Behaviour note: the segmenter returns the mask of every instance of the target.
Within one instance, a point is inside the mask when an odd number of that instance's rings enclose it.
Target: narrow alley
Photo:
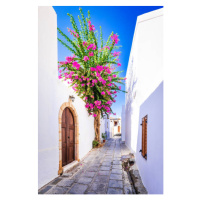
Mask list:
[[[135,192],[132,185],[131,181],[126,171],[123,170],[122,167],[121,157],[130,153],[129,149],[121,141],[121,137],[117,136],[108,140],[103,147],[99,148],[95,148],[91,150],[83,160],[71,171],[67,173],[63,173],[63,175],[55,179],[51,182],[39,190],[39,194],[134,194]]]

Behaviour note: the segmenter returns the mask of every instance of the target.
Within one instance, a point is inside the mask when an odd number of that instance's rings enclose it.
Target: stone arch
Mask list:
[[[62,116],[63,110],[67,107],[69,108],[72,113],[74,118],[75,130],[75,160],[80,161],[79,156],[79,126],[78,115],[74,106],[72,103],[71,99],[69,99],[69,102],[67,102],[63,103],[61,107],[60,107],[58,119],[59,119],[59,168],[58,173],[59,175],[63,173],[62,160],[62,134],[61,130]]]

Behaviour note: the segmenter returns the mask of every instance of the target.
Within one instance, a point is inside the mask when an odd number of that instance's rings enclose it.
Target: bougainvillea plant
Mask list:
[[[78,17],[80,24],[80,31],[75,21],[73,16],[70,14],[66,14],[70,17],[70,21],[74,30],[67,28],[69,32],[73,37],[73,39],[71,39],[58,28],[58,32],[63,36],[66,42],[58,38],[58,39],[66,48],[72,52],[72,55],[67,57],[65,61],[60,61],[58,66],[59,72],[59,79],[62,79],[63,81],[67,81],[79,97],[85,102],[85,106],[89,114],[94,117],[95,139],[97,141],[100,143],[100,116],[108,115],[113,113],[114,114],[111,108],[112,104],[116,101],[115,99],[117,92],[122,91],[120,85],[118,88],[117,83],[124,84],[122,81],[126,78],[119,77],[120,71],[116,71],[116,67],[120,67],[119,58],[120,52],[113,51],[121,46],[117,46],[119,40],[117,35],[112,32],[108,38],[106,44],[104,41],[101,26],[100,29],[100,40],[98,43],[98,36],[94,26],[91,21],[89,10],[88,12],[88,16],[86,19],[81,8],[79,8],[81,16],[82,17]]]

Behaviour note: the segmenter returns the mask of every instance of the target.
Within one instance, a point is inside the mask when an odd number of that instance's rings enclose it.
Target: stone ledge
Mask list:
[[[134,189],[136,194],[148,194],[148,193],[142,182],[142,180],[140,176],[139,171],[136,164],[135,159],[135,158],[134,154],[130,153],[128,155],[124,155],[121,157],[122,165],[122,166],[124,169],[129,175],[132,182],[133,186]]]
[[[148,193],[142,182],[142,180],[140,176],[139,172],[135,164],[134,163],[134,167],[131,167],[130,171],[129,171],[133,184],[136,194],[148,194]]]
[[[76,167],[76,166],[80,163],[76,160],[72,162],[63,167],[63,173],[67,173]]]

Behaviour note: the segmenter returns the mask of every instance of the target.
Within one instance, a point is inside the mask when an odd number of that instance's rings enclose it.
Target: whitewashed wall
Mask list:
[[[59,110],[61,106],[64,102],[68,102],[69,95],[73,94],[72,89],[67,87],[65,84],[58,79],[57,64],[57,17],[53,7],[39,7],[38,14],[38,32],[38,40],[39,44],[38,53],[38,82],[39,86],[38,89],[39,93],[38,106],[38,189],[53,179],[58,176],[59,160],[59,147],[58,118]],[[92,142],[94,138],[94,129],[93,127],[94,121],[93,117],[89,117],[83,101],[78,97],[74,93],[75,99],[74,106],[78,114],[79,122],[79,155],[80,159],[84,157],[92,147]]]
[[[122,141],[125,141],[125,126],[126,120],[125,109],[125,105],[122,106],[121,121],[121,137]]]
[[[137,151],[138,141],[138,134],[140,118],[140,107],[144,102],[155,90],[159,86],[163,80],[163,9],[160,9],[138,16],[134,35],[132,45],[126,77],[127,77],[126,84],[126,91],[127,91],[125,103],[126,101],[125,110],[126,116],[125,141],[126,145],[130,148],[132,152],[136,153],[136,163],[139,155]],[[146,177],[146,173],[142,173],[142,181]],[[155,112],[162,113],[162,110],[156,110]],[[147,187],[147,190],[150,190],[151,193],[153,191]],[[154,182],[151,178],[150,182]],[[163,134],[162,132],[159,134]],[[151,136],[154,137],[154,135]]]
[[[137,144],[136,159],[137,165],[144,185],[148,191],[149,194],[163,194],[163,81],[151,95],[147,98],[145,102],[141,105],[140,110],[139,124],[143,123],[142,122],[142,118],[147,115],[148,116],[147,125],[147,160],[143,158],[140,152],[139,152],[142,148],[141,143],[142,145],[142,127],[139,125]]]
[[[105,133],[105,123],[106,123],[104,118],[101,118],[100,123],[101,124],[100,129],[100,134],[101,140],[103,140],[102,135],[102,133]]]
[[[106,119],[108,118],[104,119],[105,121],[105,131],[107,135],[107,139],[111,138],[111,132],[110,119]]]
[[[157,10],[138,16],[131,50],[127,72],[126,77],[127,77],[126,84],[126,89],[128,92],[126,95],[126,134],[125,138],[127,146],[131,148],[134,152],[136,151],[137,141],[138,124],[139,118],[139,107],[144,101],[157,87],[161,83],[163,79],[163,41],[162,43],[163,35],[163,21],[162,9]]]

